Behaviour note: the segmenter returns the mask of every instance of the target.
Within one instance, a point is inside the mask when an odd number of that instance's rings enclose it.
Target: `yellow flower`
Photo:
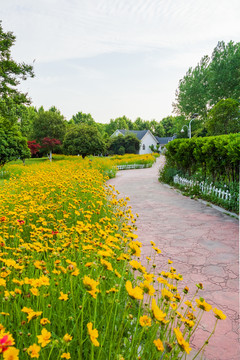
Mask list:
[[[113,271],[113,267],[112,267],[111,263],[105,260],[101,259],[100,261],[103,266],[108,270]]]
[[[155,345],[158,351],[164,351],[164,349],[162,341],[159,339],[155,340],[153,342]]]
[[[152,302],[152,308],[153,314],[156,320],[161,321],[159,322],[167,323],[166,318],[165,320],[166,314],[167,313],[163,313],[163,311],[157,306],[156,301],[153,297]]]
[[[165,288],[163,288],[161,292],[164,299],[166,299],[168,301],[172,301],[174,297],[174,296],[170,291]]]
[[[216,308],[214,308],[213,311],[215,314],[215,316],[217,319],[224,320],[226,319],[226,315],[220,310]]]
[[[42,318],[40,321],[41,326],[42,325],[46,325],[47,323],[51,323],[50,322],[47,318]]]
[[[146,315],[144,315],[140,317],[139,322],[142,327],[150,327],[151,325],[151,318],[150,318]]]
[[[151,296],[155,293],[155,290],[153,286],[151,285],[150,284],[146,279],[143,283],[140,283],[140,286],[141,288],[144,292],[145,293]]]
[[[39,292],[37,288],[33,287],[34,288],[30,288],[31,293],[35,296],[39,296]]]
[[[71,341],[73,337],[67,333],[66,333],[63,338],[63,340],[67,343]]]
[[[174,332],[176,336],[178,343],[181,349],[185,351],[188,355],[192,349],[190,347],[188,342],[186,342],[179,328],[179,327],[175,328],[174,327]]]
[[[68,294],[64,294],[63,292],[60,292],[60,296],[59,299],[65,301],[67,301],[69,299]]]
[[[99,341],[98,343],[97,339],[99,335],[98,336],[98,331],[97,329],[93,329],[92,324],[91,322],[87,324],[88,331],[90,338],[90,339],[93,344],[93,345],[98,347],[99,345]]]
[[[203,298],[200,298],[195,300],[197,303],[197,307],[205,311],[209,311],[213,308],[212,307],[210,304],[206,303],[204,299]]]
[[[19,355],[19,350],[14,347],[10,347],[4,352],[3,353],[3,359],[6,360],[18,360],[19,358],[18,353]]]
[[[88,292],[92,297],[93,295],[93,298],[96,298],[96,293],[101,291],[96,287],[99,285],[99,282],[96,281],[85,275],[83,279],[83,283]]]
[[[140,287],[136,286],[137,287],[133,288],[131,282],[128,280],[125,285],[127,291],[130,297],[131,297],[138,300],[142,300],[143,298],[143,291]]]
[[[27,350],[28,355],[32,356],[30,357],[33,358],[39,358],[39,353],[41,349],[41,347],[36,344],[34,344],[30,346],[29,347]]]
[[[44,327],[41,332],[41,335],[36,336],[38,337],[38,343],[41,344],[42,347],[45,347],[51,340],[50,341],[51,335],[50,331],[49,333]]]
[[[69,352],[67,353],[63,353],[61,356],[61,358],[68,359],[72,358],[71,357]]]

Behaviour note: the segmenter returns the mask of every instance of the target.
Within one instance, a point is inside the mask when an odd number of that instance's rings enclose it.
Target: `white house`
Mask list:
[[[175,139],[176,138],[175,134],[173,137],[161,137],[163,138],[156,136],[155,137],[159,146],[159,150],[162,151],[167,143]]]
[[[157,143],[158,144],[157,140],[150,130],[143,130],[137,131],[133,130],[117,129],[111,136],[111,137],[121,135],[125,136],[125,135],[129,133],[131,134],[135,134],[136,136],[140,141],[140,145],[139,154],[141,154],[139,155],[152,153],[152,151],[150,148],[151,144],[152,145],[156,148]]]

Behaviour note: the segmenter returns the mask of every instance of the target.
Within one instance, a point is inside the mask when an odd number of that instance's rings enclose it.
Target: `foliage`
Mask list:
[[[6,163],[18,158],[22,159],[23,160],[26,158],[30,157],[30,151],[28,148],[27,143],[27,139],[23,137],[19,131],[15,128],[13,127],[9,129],[3,128],[0,122],[0,167],[4,166]]]
[[[110,153],[113,154],[117,154],[122,155],[125,153],[130,153],[135,154],[139,151],[140,143],[135,134],[129,133],[124,136],[120,134],[120,135],[112,137],[109,144],[108,148]]]
[[[240,106],[239,101],[232,99],[227,99],[223,100],[220,100],[211,110],[208,115],[206,123],[207,130],[209,135],[219,135],[224,134],[235,133],[240,132]]]
[[[38,111],[37,116],[34,118],[33,123],[33,131],[32,138],[38,140],[36,141],[41,141],[42,139],[47,137],[49,138],[53,138],[61,141],[62,143],[65,134],[66,128],[66,122],[63,115],[61,115],[59,111],[55,111],[53,108],[47,111],[46,111],[42,108],[41,107]]]
[[[209,107],[213,106],[222,99],[231,98],[237,100],[240,98],[240,43],[235,44],[231,40],[227,45],[223,41],[218,43],[213,51],[211,59],[207,56],[203,57],[195,68],[189,68],[184,78],[180,80],[178,88],[176,92],[176,100],[174,104],[175,113],[176,112],[189,118],[190,119],[194,113],[199,113],[203,120],[206,118]]]
[[[35,142],[37,141],[35,140],[31,141],[28,141],[27,144],[28,144],[28,148],[29,148],[31,152],[31,156],[32,156],[36,155],[39,150],[41,147],[41,145]]]
[[[202,298],[202,284],[197,284],[195,295],[190,293],[188,288],[181,285],[183,277],[174,267],[171,261],[161,255],[161,251],[152,241],[147,263],[144,267],[139,260],[142,244],[137,240],[136,229],[136,217],[132,212],[127,198],[119,198],[113,186],[106,185],[104,177],[94,164],[75,157],[49,164],[40,162],[21,169],[21,176],[10,178],[0,189],[0,231],[2,252],[1,285],[1,344],[4,349],[4,357],[25,360],[36,357],[42,360],[49,360],[66,358],[89,360],[123,359],[130,360],[140,357],[144,359],[170,358],[176,360],[191,352],[189,343],[199,324],[204,313],[212,311],[212,306]],[[213,332],[206,338],[202,347],[195,357],[203,350],[214,332],[218,320],[227,318],[219,309],[213,309],[212,316],[216,317]],[[155,257],[159,267],[159,275],[155,274]],[[158,291],[153,287],[154,281]]]
[[[101,154],[105,152],[105,143],[101,135],[98,131],[96,127],[84,124],[82,125],[76,125],[69,128],[65,136],[63,144],[63,150],[65,154],[74,155],[82,155],[83,158],[89,155],[97,155]]]
[[[231,181],[229,180],[238,181],[239,179],[239,172],[238,170],[240,154],[240,134],[231,134],[229,135],[225,135],[203,138],[177,139],[167,144],[166,149],[167,147],[166,157],[168,166],[177,168],[184,174],[193,175],[198,169],[202,169],[202,172],[205,178],[210,175],[214,180],[223,179],[226,181]]]
[[[22,93],[16,88],[20,81],[21,80],[26,80],[28,76],[33,77],[34,75],[33,71],[33,67],[24,63],[18,63],[13,60],[11,56],[11,48],[14,44],[16,39],[12,32],[4,32],[1,21],[0,22],[0,115],[5,118],[9,120],[12,126],[16,122],[19,115],[19,111],[20,105],[29,103],[29,99],[27,98],[27,94]]]
[[[78,112],[77,114],[72,116],[72,119],[68,122],[71,123],[72,123],[76,125],[84,124],[93,126],[96,125],[96,124],[93,118],[89,112],[89,114],[81,113],[83,112]]]

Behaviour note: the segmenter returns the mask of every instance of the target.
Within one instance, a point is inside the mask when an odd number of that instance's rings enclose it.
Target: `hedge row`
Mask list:
[[[240,134],[229,134],[231,135],[226,135],[185,139],[177,139],[168,143],[167,146],[166,157],[167,165],[171,167],[171,166],[180,170],[186,174],[192,175],[200,170],[204,176],[211,176],[215,180],[224,179],[227,181],[239,181],[240,142]]]

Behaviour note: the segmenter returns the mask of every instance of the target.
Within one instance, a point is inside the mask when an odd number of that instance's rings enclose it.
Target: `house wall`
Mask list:
[[[146,134],[142,139],[140,145],[139,153],[140,155],[144,154],[148,154],[153,152],[152,151],[149,147],[149,146],[154,145],[155,148],[157,144],[157,143],[155,139],[152,137],[150,133],[146,133]],[[145,145],[145,149],[143,149],[143,145]]]

